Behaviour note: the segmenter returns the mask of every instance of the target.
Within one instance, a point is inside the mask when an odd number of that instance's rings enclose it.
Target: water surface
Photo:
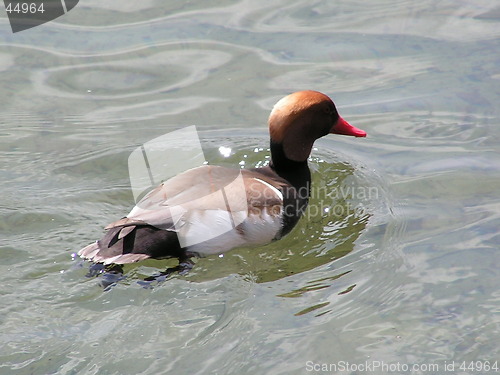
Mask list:
[[[500,4],[489,1],[358,2],[348,1],[212,1],[188,3],[121,0],[118,4],[87,0],[56,21],[13,35],[4,16],[0,25],[0,109],[0,255],[0,374],[285,374],[328,373],[316,365],[400,363],[411,367],[401,373],[445,373],[445,365],[455,364],[457,374],[462,363],[494,364],[498,356],[500,184],[499,129]],[[169,131],[196,124],[209,163],[238,167],[262,166],[268,161],[267,116],[274,103],[285,94],[302,89],[316,89],[333,97],[344,119],[369,132],[366,140],[331,135],[317,143],[310,161],[315,187],[324,192],[310,201],[316,208],[283,240],[258,249],[237,249],[229,254],[199,259],[192,273],[146,287],[140,282],[173,263],[166,261],[147,261],[125,267],[126,278],[105,292],[98,278],[86,278],[89,265],[71,255],[101,235],[105,225],[127,213],[134,203],[128,178],[127,158],[136,147]],[[387,373],[379,368],[367,371],[352,367],[338,373]],[[228,156],[218,150],[222,146],[232,151]]]

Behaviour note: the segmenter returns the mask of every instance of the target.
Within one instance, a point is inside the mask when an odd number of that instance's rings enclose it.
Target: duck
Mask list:
[[[317,91],[307,90],[292,93],[279,100],[274,106],[268,119],[271,158],[267,166],[248,169],[231,168],[213,165],[203,165],[183,172],[165,181],[145,195],[126,216],[106,226],[103,237],[78,251],[80,257],[95,263],[106,265],[121,265],[149,259],[177,258],[180,264],[174,269],[182,274],[189,272],[194,264],[192,258],[220,255],[237,247],[262,246],[280,239],[292,230],[303,214],[308,204],[311,188],[311,175],[308,165],[308,159],[316,140],[329,134],[366,137],[366,132],[351,125],[340,116],[334,103],[327,95]]]

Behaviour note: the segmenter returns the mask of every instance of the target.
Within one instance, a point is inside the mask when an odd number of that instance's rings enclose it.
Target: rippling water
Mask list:
[[[489,1],[339,1],[291,1],[107,2],[88,0],[54,22],[12,35],[5,16],[0,23],[0,167],[1,188],[0,203],[0,374],[285,374],[326,373],[320,365],[406,364],[414,367],[398,373],[445,373],[445,365],[455,365],[454,373],[488,373],[484,366],[498,361],[499,301],[500,158],[499,154],[500,4]],[[344,118],[369,133],[366,139],[330,136],[318,142],[310,161],[316,194],[307,215],[284,240],[256,249],[239,249],[224,255],[199,259],[191,274],[144,287],[143,280],[172,264],[168,261],[147,261],[125,267],[125,279],[105,292],[99,284],[103,277],[87,278],[89,264],[72,257],[73,253],[102,234],[103,226],[128,212],[133,204],[126,159],[137,146],[180,127],[197,124],[208,162],[237,167],[263,166],[269,158],[266,119],[274,102],[287,93],[302,89],[316,89],[332,96]],[[377,367],[368,371],[353,367],[339,373],[388,373]],[[459,365],[472,363],[477,371],[460,369]]]

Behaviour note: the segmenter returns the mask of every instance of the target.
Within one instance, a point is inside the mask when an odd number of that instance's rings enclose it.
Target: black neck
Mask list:
[[[281,177],[285,179],[298,190],[304,187],[309,191],[311,179],[310,171],[308,167],[307,160],[299,162],[291,160],[285,156],[282,144],[271,141],[271,160],[270,167]]]
[[[300,162],[293,161],[286,157],[282,144],[275,143],[271,141],[271,162],[269,166],[282,178],[288,181],[294,188],[283,188],[283,227],[278,237],[286,235],[295,226],[307,207],[310,194],[311,177],[307,162],[307,160]]]

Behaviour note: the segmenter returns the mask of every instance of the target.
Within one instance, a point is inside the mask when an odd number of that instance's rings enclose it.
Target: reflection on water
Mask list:
[[[224,259],[202,259],[198,261],[197,267],[203,268],[207,275],[212,275],[213,271],[242,270],[256,282],[270,282],[294,274],[298,274],[330,262],[347,254],[353,250],[356,239],[362,234],[370,216],[370,203],[366,202],[365,210],[356,210],[353,194],[353,186],[343,185],[355,172],[350,165],[328,150],[316,150],[309,163],[312,170],[312,186],[310,203],[304,215],[292,232],[281,240],[263,247],[239,250],[224,255]],[[245,161],[245,167],[253,167],[259,165],[269,154],[268,150],[256,149],[252,151],[251,145],[268,143],[263,139],[249,139],[245,142],[233,140],[237,144],[229,144],[236,152],[228,159],[210,161],[216,164],[223,162],[238,165],[240,160]],[[218,277],[224,275],[219,273]]]
[[[499,6],[493,1],[355,1],[211,0],[203,2],[141,1],[107,2],[88,0],[57,21],[13,35],[5,16],[0,47],[0,181],[0,296],[0,373],[76,373],[303,374],[307,362],[324,363],[377,361],[439,365],[441,374],[445,361],[491,361],[498,357],[498,325],[493,314],[498,310],[499,178]],[[85,278],[89,264],[71,259],[71,254],[97,237],[107,223],[129,211],[133,201],[128,178],[127,157],[136,147],[167,132],[194,124],[203,131],[219,130],[204,137],[209,162],[234,167],[266,164],[268,142],[265,121],[273,104],[283,95],[301,89],[315,89],[332,95],[343,117],[369,134],[362,140],[331,136],[319,141],[310,162],[317,191],[307,215],[287,237],[266,247],[236,250],[221,257],[199,258],[193,272],[144,289],[138,282],[170,266],[169,261],[147,261],[125,267],[126,278],[104,293],[97,279]]]

